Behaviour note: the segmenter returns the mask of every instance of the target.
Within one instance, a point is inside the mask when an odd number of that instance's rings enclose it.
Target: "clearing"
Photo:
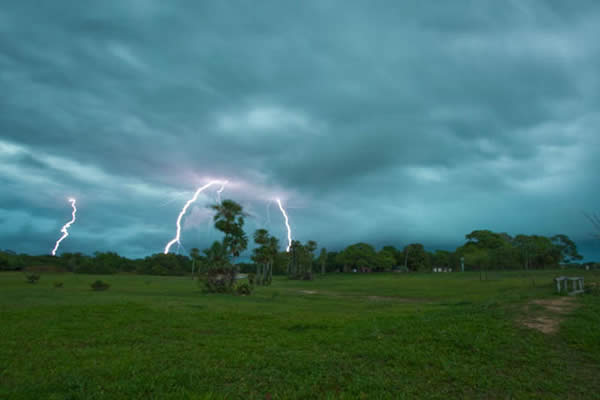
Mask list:
[[[257,289],[251,296],[204,295],[195,282],[187,277],[119,275],[98,276],[44,273],[37,284],[28,284],[21,273],[0,273],[0,399],[87,399],[216,398],[241,399],[345,398],[436,399],[487,398],[594,399],[600,390],[600,296],[583,295],[573,299],[554,295],[552,278],[565,271],[489,273],[489,281],[480,281],[478,273],[420,274],[333,274],[310,281],[292,281],[277,276],[271,287]],[[94,293],[89,285],[98,278],[111,284],[110,290]],[[599,273],[585,273],[586,282],[600,282]],[[535,330],[514,322],[523,319],[523,311]],[[62,288],[54,288],[54,281],[64,282]],[[539,286],[532,287],[532,275]]]

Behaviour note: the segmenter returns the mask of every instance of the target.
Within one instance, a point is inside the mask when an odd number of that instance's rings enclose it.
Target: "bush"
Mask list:
[[[596,282],[591,282],[593,283],[586,284],[584,288],[585,293],[592,295],[599,296],[600,296],[600,285]]]
[[[200,277],[199,283],[204,285],[204,291],[210,293],[229,293],[233,291],[236,272],[234,268],[218,268],[216,269],[212,269]]]
[[[97,280],[90,285],[93,290],[98,291],[102,291],[107,290],[110,286],[109,284],[104,282],[100,280]]]
[[[63,286],[63,282],[54,282],[53,285],[56,288],[62,288]]]
[[[40,276],[36,274],[29,274],[25,276],[28,283],[35,284],[40,278]]]
[[[239,295],[249,295],[252,293],[253,287],[248,283],[240,283],[242,284],[238,284],[235,288],[236,293]]]

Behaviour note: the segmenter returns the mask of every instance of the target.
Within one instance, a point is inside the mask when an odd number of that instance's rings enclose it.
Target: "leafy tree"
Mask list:
[[[476,244],[479,248],[490,249],[498,248],[504,246],[506,243],[511,241],[512,239],[509,234],[503,233],[497,233],[487,230],[476,230],[466,235],[467,242]]]
[[[432,264],[434,267],[443,268],[447,268],[451,266],[451,254],[449,251],[441,250],[436,250],[433,254],[431,258]]]
[[[376,258],[376,270],[381,271],[389,271],[395,266],[396,262],[394,255],[391,251],[382,249],[381,251],[377,253]]]
[[[581,260],[583,257],[578,253],[576,245],[567,235],[559,234],[552,237],[551,240],[559,254],[558,256],[562,262],[569,263]]]
[[[415,271],[429,268],[430,262],[429,258],[425,250],[423,245],[419,243],[413,243],[415,244],[410,244],[405,247],[403,252],[404,254],[404,263],[405,267],[411,270]]]
[[[376,253],[374,248],[369,244],[361,242],[349,246],[337,255],[336,260],[338,263],[343,265],[344,272],[348,272],[353,269],[368,268],[374,268],[377,264]]]
[[[393,246],[391,245],[387,245],[385,246],[381,249],[392,254],[394,258],[395,261],[394,266],[396,266],[400,265],[404,263],[403,251],[399,250]]]

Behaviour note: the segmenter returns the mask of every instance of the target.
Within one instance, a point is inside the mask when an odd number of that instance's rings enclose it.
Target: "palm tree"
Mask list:
[[[279,242],[277,238],[270,236],[267,230],[263,229],[257,229],[254,234],[254,239],[255,243],[261,245],[254,249],[252,258],[257,264],[257,269],[255,277],[255,282],[259,285],[269,285],[272,280],[272,271],[276,256],[277,256],[279,247]]]
[[[279,240],[275,237],[270,237],[267,245],[269,260],[268,273],[266,279],[267,284],[270,285],[272,281],[273,268],[279,249]]]
[[[207,265],[208,263],[209,268],[216,269],[222,268],[229,264],[226,248],[224,246],[221,242],[214,241],[210,248],[203,250],[206,257]]]
[[[209,206],[217,212],[214,217],[215,227],[225,234],[223,244],[232,257],[237,257],[241,252],[247,248],[248,239],[243,229],[244,219],[247,215],[243,210],[241,205],[232,200],[223,200],[220,204],[216,204]]]

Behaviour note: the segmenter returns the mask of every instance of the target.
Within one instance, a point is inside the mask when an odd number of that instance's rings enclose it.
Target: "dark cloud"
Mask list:
[[[587,241],[590,228],[580,213],[597,209],[600,102],[600,49],[595,38],[600,36],[600,6],[591,0],[574,4],[557,1],[511,2],[465,1],[440,4],[417,2],[378,2],[371,4],[325,1],[297,3],[193,2],[183,5],[141,0],[30,5],[26,2],[9,2],[0,9],[0,184],[0,236],[5,246],[19,251],[46,252],[69,213],[66,196],[79,197],[81,217],[68,241],[73,250],[113,249],[135,257],[158,251],[172,237],[178,209],[206,177],[231,179],[227,194],[243,202],[255,216],[248,227],[266,226],[284,237],[276,207],[267,218],[267,199],[280,195],[289,206],[298,239],[313,238],[331,249],[358,240],[399,245],[415,241],[447,248],[461,243],[464,234],[479,227],[516,233],[567,233],[581,243],[592,258],[600,256]],[[185,231],[184,246],[203,246],[214,238],[207,228],[191,226]],[[202,205],[214,198],[214,191],[200,201]]]

